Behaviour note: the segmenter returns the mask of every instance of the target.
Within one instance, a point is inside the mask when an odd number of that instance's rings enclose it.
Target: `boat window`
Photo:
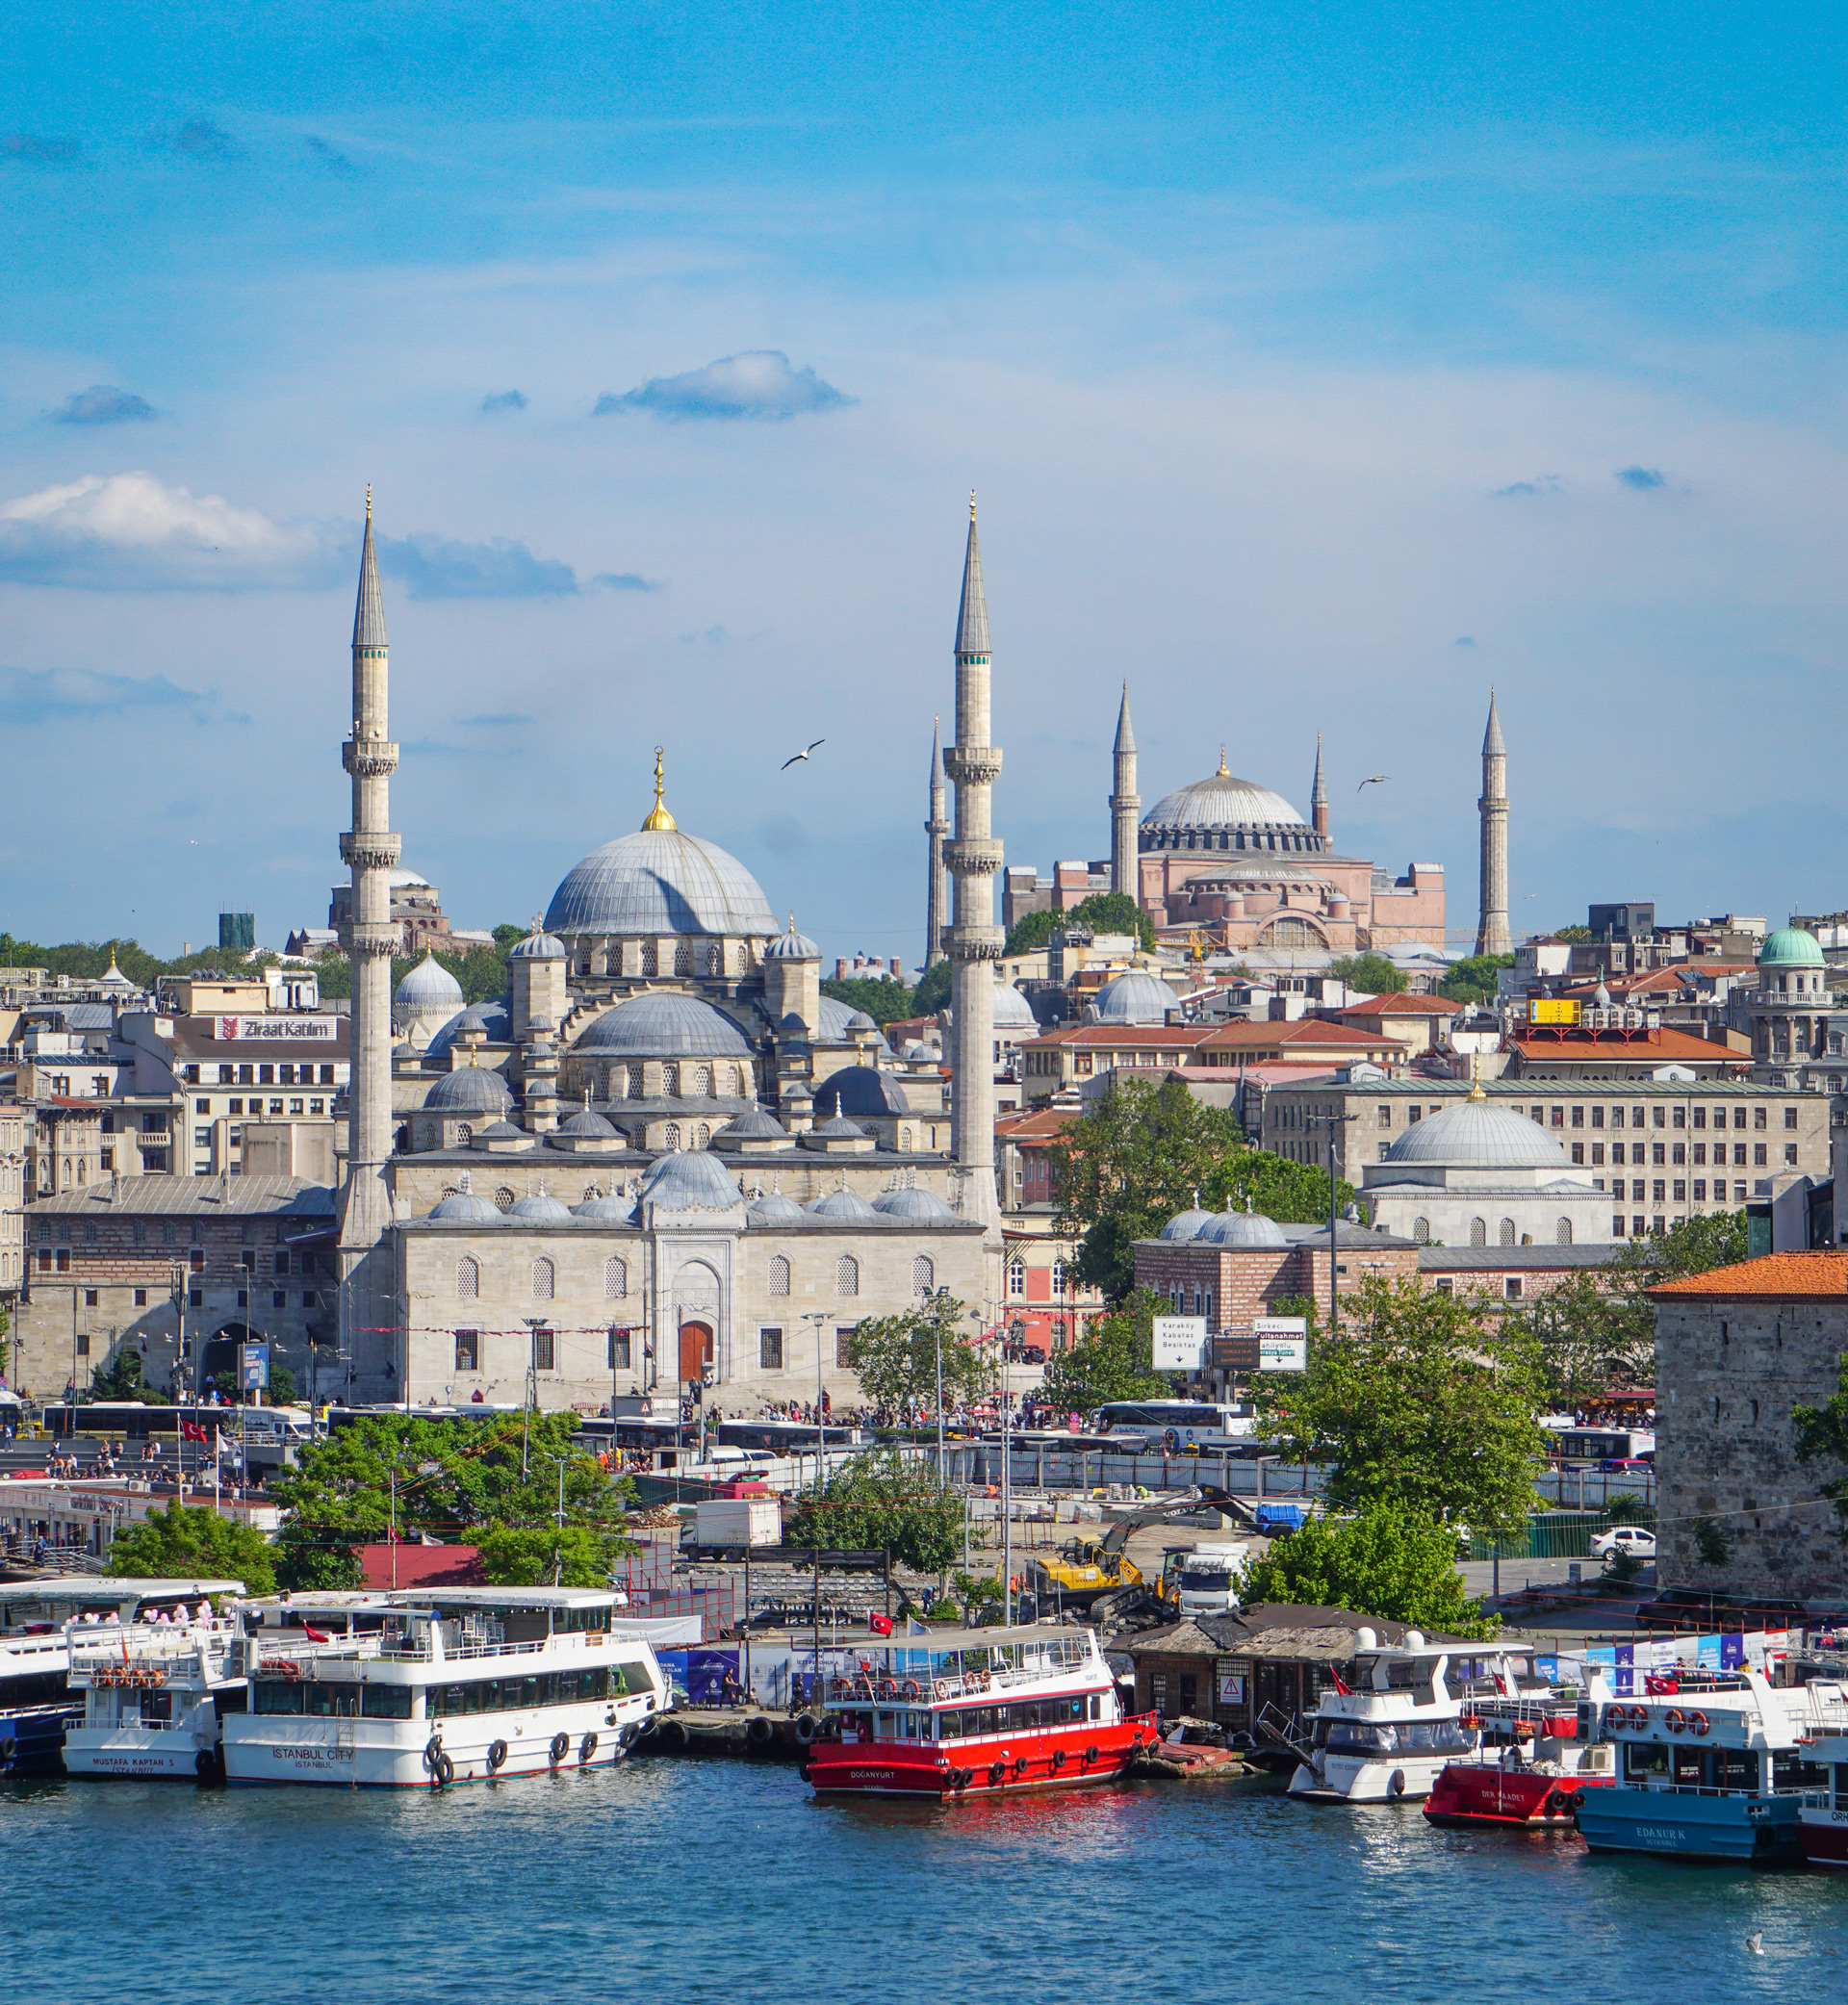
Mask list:
[[[1706,1781],[1704,1755],[1701,1749],[1690,1745],[1678,1744],[1673,1747],[1673,1779],[1680,1786],[1702,1786]]]
[[[1100,1719],[1100,1700],[1098,1695],[1093,1694],[1089,1699],[1089,1718],[1094,1721]]]
[[[1838,1763],[1834,1765],[1834,1780],[1833,1790],[1835,1807],[1848,1809],[1848,1763]]]
[[[1828,1779],[1828,1767],[1805,1757],[1793,1750],[1779,1750],[1774,1753],[1774,1787],[1779,1789],[1819,1788],[1826,1786]]]
[[[427,1714],[432,1718],[521,1709],[602,1699],[612,1695],[611,1668],[600,1666],[583,1670],[431,1685],[427,1694]]]
[[[1714,1763],[1713,1776],[1714,1785],[1720,1788],[1752,1791],[1758,1786],[1758,1754],[1751,1750],[1715,1749],[1713,1759]]]
[[[636,1661],[618,1664],[612,1667],[612,1691],[614,1696],[624,1697],[653,1689],[643,1663]]]
[[[302,1684],[303,1712],[320,1717],[357,1717],[359,1686],[355,1684],[309,1681]]]
[[[1399,1745],[1397,1730],[1391,1725],[1370,1725],[1351,1721],[1338,1720],[1330,1723],[1326,1745],[1331,1752],[1373,1753],[1394,1751]]]
[[[1005,1731],[1006,1708],[1000,1709],[1001,1722],[997,1725],[997,1709],[991,1706],[975,1709],[976,1725],[974,1731],[980,1735],[989,1735]]]
[[[893,1710],[880,1709],[874,1716],[874,1728],[875,1737],[882,1740],[891,1740],[898,1737],[897,1727],[897,1715]]]
[[[1669,1773],[1669,1752],[1666,1745],[1659,1743],[1625,1742],[1624,1746],[1625,1779],[1629,1781],[1667,1781]]]
[[[408,1685],[368,1684],[361,1687],[362,1715],[369,1718],[405,1719],[411,1717],[412,1688]]]
[[[259,1680],[254,1686],[254,1712],[264,1715],[278,1715],[298,1714],[302,1711],[302,1686],[298,1684],[283,1681]]]

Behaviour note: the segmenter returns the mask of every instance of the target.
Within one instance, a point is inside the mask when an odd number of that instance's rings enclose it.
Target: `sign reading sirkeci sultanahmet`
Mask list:
[[[277,1015],[253,1016],[220,1015],[212,1017],[214,1039],[218,1041],[338,1041],[340,1019],[332,1015]]]
[[[1152,1319],[1152,1366],[1157,1371],[1195,1371],[1201,1369],[1207,1338],[1206,1321],[1203,1317],[1159,1316]]]
[[[1306,1318],[1254,1319],[1253,1331],[1258,1347],[1258,1369],[1262,1372],[1306,1372]]]

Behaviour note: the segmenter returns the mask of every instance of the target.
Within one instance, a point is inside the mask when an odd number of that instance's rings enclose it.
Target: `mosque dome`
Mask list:
[[[460,983],[426,951],[425,957],[401,979],[394,992],[393,1013],[395,1025],[400,1029],[421,1017],[439,1016],[446,1021],[464,1007],[464,995]]]
[[[751,1223],[760,1225],[774,1225],[801,1220],[805,1215],[801,1205],[779,1191],[773,1191],[754,1198],[747,1207],[747,1216]]]
[[[503,1115],[514,1104],[511,1092],[499,1072],[481,1067],[465,1066],[441,1076],[432,1087],[423,1105],[425,1112]]]
[[[891,1077],[869,1067],[848,1067],[834,1072],[816,1091],[813,1109],[818,1120],[837,1117],[882,1117],[891,1115],[908,1115],[911,1111],[904,1093]]]
[[[1175,992],[1159,978],[1134,969],[1106,983],[1097,993],[1094,1004],[1099,1021],[1113,1024],[1160,1026],[1166,1023],[1168,1010],[1176,1006]]]
[[[620,1140],[621,1132],[604,1117],[585,1107],[559,1125],[557,1132],[560,1136]]]
[[[641,1179],[641,1199],[669,1210],[721,1211],[743,1203],[740,1188],[716,1156],[703,1150],[670,1152],[654,1159]]]
[[[478,1030],[487,1044],[504,1044],[513,1041],[507,996],[500,996],[475,1003],[461,1011],[441,1028],[432,1039],[428,1048],[428,1056],[443,1056],[450,1050],[457,1037],[465,1030]]]
[[[871,1029],[877,1032],[877,1026],[869,1016],[835,998],[823,994],[819,1000],[819,1024],[812,1027],[814,1036],[822,1042],[849,1042],[854,1033]]]
[[[1229,773],[1222,755],[1218,772],[1167,794],[1143,815],[1141,825],[1142,849],[1192,847],[1243,849],[1248,846],[1322,852],[1327,846],[1291,804],[1273,791]]]
[[[787,930],[769,942],[763,950],[762,958],[767,961],[820,961],[822,957],[818,945],[811,939],[796,931],[792,913]]]
[[[806,1209],[810,1216],[843,1220],[869,1220],[879,1215],[857,1193],[843,1185],[839,1188],[809,1202]]]
[[[574,1214],[562,1202],[542,1191],[521,1198],[514,1203],[509,1214],[509,1218],[532,1223],[551,1223],[568,1221]]]
[[[421,888],[434,888],[424,877],[407,866],[396,865],[388,868],[386,875],[389,887],[393,889]]]
[[[1196,1207],[1178,1214],[1164,1226],[1158,1236],[1161,1240],[1172,1243],[1182,1243],[1195,1239],[1200,1231],[1216,1215]]]
[[[631,1058],[672,1056],[749,1057],[752,1048],[740,1029],[719,1010],[701,998],[673,990],[647,991],[615,1006],[597,1018],[573,1047],[578,1053]]]
[[[1017,988],[1006,983],[996,983],[993,1009],[993,1024],[996,1029],[1038,1029],[1039,1025],[1028,999]]]
[[[635,1208],[634,1199],[621,1192],[611,1192],[588,1198],[572,1208],[571,1215],[578,1218],[605,1222],[632,1222]]]
[[[943,1199],[928,1189],[914,1187],[887,1191],[873,1199],[871,1208],[876,1212],[891,1218],[909,1221],[954,1221],[957,1215]]]
[[[713,1139],[717,1143],[751,1141],[788,1141],[788,1132],[777,1118],[762,1108],[754,1106],[716,1131]]]
[[[1537,1124],[1513,1109],[1474,1096],[1422,1119],[1391,1144],[1384,1159],[1388,1163],[1492,1169],[1516,1168],[1561,1169],[1568,1162],[1563,1146]]]
[[[1276,1221],[1265,1215],[1229,1211],[1211,1217],[1194,1237],[1200,1243],[1230,1247],[1283,1247],[1290,1243]]]
[[[563,942],[549,931],[539,929],[511,947],[509,959],[536,959],[558,960],[568,959],[568,954]]]
[[[465,1222],[473,1224],[500,1224],[504,1217],[492,1201],[469,1191],[458,1191],[443,1197],[429,1215],[432,1220]]]
[[[1827,964],[1819,942],[1813,934],[1803,928],[1787,927],[1773,932],[1767,937],[1758,957],[1758,965],[1761,967],[1821,967]]]

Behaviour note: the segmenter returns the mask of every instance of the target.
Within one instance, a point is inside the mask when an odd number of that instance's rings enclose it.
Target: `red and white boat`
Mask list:
[[[1617,1780],[1615,1745],[1603,1738],[1603,1713],[1610,1693],[1601,1677],[1593,1677],[1591,1695],[1583,1701],[1545,1693],[1478,1702],[1465,1721],[1481,1732],[1475,1754],[1447,1763],[1433,1785],[1424,1812],[1429,1822],[1449,1826],[1491,1824],[1527,1828],[1572,1830],[1583,1791]]]
[[[1848,1685],[1838,1681],[1814,1681],[1798,1692],[1788,1693],[1786,1702],[1808,1742],[1801,1751],[1811,1767],[1810,1786],[1802,1796],[1798,1835],[1804,1858],[1810,1864],[1837,1868],[1848,1868]]]
[[[970,1630],[883,1639],[861,1654],[861,1671],[830,1683],[830,1716],[840,1735],[814,1740],[801,1772],[817,1793],[879,1794],[962,1800],[1035,1790],[1094,1786],[1119,1780],[1142,1748],[1159,1739],[1158,1717],[1126,1714],[1091,1630],[1025,1626]]]

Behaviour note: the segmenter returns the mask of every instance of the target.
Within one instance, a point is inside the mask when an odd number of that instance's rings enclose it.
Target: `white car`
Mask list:
[[[1619,1526],[1598,1534],[1591,1540],[1591,1553],[1594,1557],[1606,1561],[1620,1553],[1629,1553],[1639,1558],[1654,1558],[1657,1553],[1654,1530],[1634,1527]]]

